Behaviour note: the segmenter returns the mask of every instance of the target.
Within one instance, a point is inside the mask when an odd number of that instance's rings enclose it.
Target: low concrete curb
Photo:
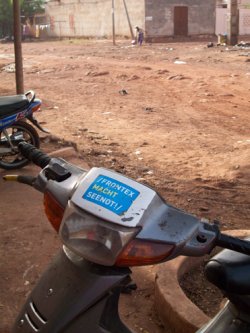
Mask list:
[[[187,297],[179,285],[179,281],[182,276],[192,268],[199,264],[204,258],[196,258],[180,257],[169,262],[160,265],[156,275],[155,292],[155,302],[156,310],[160,317],[163,323],[170,327],[173,332],[180,333],[193,333],[199,329],[203,325],[211,319],[207,316],[193,303]],[[245,237],[250,236],[250,230],[232,230],[224,232],[232,236],[239,237]]]

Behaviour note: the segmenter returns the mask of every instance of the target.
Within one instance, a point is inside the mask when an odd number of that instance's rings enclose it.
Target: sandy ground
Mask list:
[[[223,46],[207,48],[207,43],[203,41],[195,42],[144,45],[140,47],[132,47],[128,41],[119,41],[115,47],[108,41],[67,40],[61,41],[23,44],[25,90],[34,89],[38,97],[43,100],[43,111],[36,116],[52,134],[76,145],[81,157],[91,166],[104,166],[118,171],[156,188],[167,201],[200,217],[220,220],[223,229],[246,229],[250,227],[249,177],[250,173],[250,50]],[[12,230],[4,232],[1,252],[7,256],[1,271],[1,289],[7,290],[16,284],[16,289],[12,292],[11,301],[19,294],[12,311],[8,295],[5,291],[1,299],[0,309],[6,317],[1,333],[5,333],[25,294],[35,282],[40,271],[39,260],[46,264],[58,245],[50,235],[51,229],[42,232],[38,243],[33,233],[18,224],[18,214],[4,194],[4,186],[1,180],[0,187],[2,198],[1,210],[13,216]],[[131,297],[125,306],[125,316],[130,320],[136,332],[155,333],[167,332],[156,319],[152,309],[153,285],[147,284]],[[15,94],[15,75],[5,70],[3,66],[13,63],[13,44],[0,44],[0,95]],[[19,279],[31,265],[37,265],[29,282],[30,286],[25,285],[26,278]],[[43,253],[43,257],[26,259],[27,253],[38,246],[35,252]],[[140,316],[140,309],[150,297],[149,309]],[[143,321],[146,315],[153,326]],[[32,227],[35,215],[27,226]],[[153,274],[153,267],[147,270]],[[141,304],[137,299],[142,295]],[[3,231],[7,228],[3,222]],[[20,251],[22,247],[29,250]]]

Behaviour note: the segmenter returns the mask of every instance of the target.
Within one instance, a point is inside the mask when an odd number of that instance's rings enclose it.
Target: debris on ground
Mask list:
[[[186,62],[185,61],[175,60],[174,63],[175,64],[181,65],[182,64],[186,64]]]
[[[161,69],[157,71],[157,74],[161,75],[164,74],[169,73],[169,70],[165,69]]]
[[[249,48],[250,50],[250,42],[246,42],[242,41],[236,45],[235,46],[235,47],[243,49]]]
[[[126,81],[131,81],[140,79],[141,78],[137,75],[133,75]]]
[[[190,78],[185,76],[181,74],[177,75],[173,75],[168,77],[168,80],[177,80],[190,79]]]
[[[4,71],[8,73],[14,73],[15,71],[15,63],[10,63],[12,64],[9,64],[1,68],[1,71]]]
[[[101,76],[109,75],[109,71],[94,72],[89,71],[89,72],[86,73],[86,76],[90,76],[94,77]]]
[[[207,45],[207,49],[208,48],[214,47],[214,43],[213,42],[209,42]]]
[[[153,107],[146,107],[145,110],[147,112],[153,112],[154,111]]]
[[[119,94],[122,95],[127,95],[128,94],[127,90],[123,89],[121,90],[119,90]]]

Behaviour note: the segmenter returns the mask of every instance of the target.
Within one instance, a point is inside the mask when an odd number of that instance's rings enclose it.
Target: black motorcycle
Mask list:
[[[43,128],[34,117],[33,113],[41,109],[41,100],[36,98],[34,91],[29,91],[24,94],[11,96],[1,96],[0,99],[0,168],[9,170],[21,168],[27,164],[28,160],[21,155],[17,147],[21,141],[25,141],[39,148],[40,144],[40,140],[36,127],[40,130],[46,133],[50,132]],[[34,127],[27,121],[30,121],[35,127]]]

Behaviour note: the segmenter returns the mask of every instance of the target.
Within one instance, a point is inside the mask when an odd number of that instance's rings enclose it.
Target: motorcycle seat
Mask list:
[[[24,110],[29,104],[29,100],[27,99],[26,95],[22,95],[6,96],[0,97],[0,117],[2,118],[9,115],[16,113],[16,112]]]
[[[207,279],[212,283],[225,292],[231,294],[246,295],[250,295],[250,256],[233,251],[229,250],[223,250],[218,254],[211,259],[207,264],[205,268],[205,274]]]

